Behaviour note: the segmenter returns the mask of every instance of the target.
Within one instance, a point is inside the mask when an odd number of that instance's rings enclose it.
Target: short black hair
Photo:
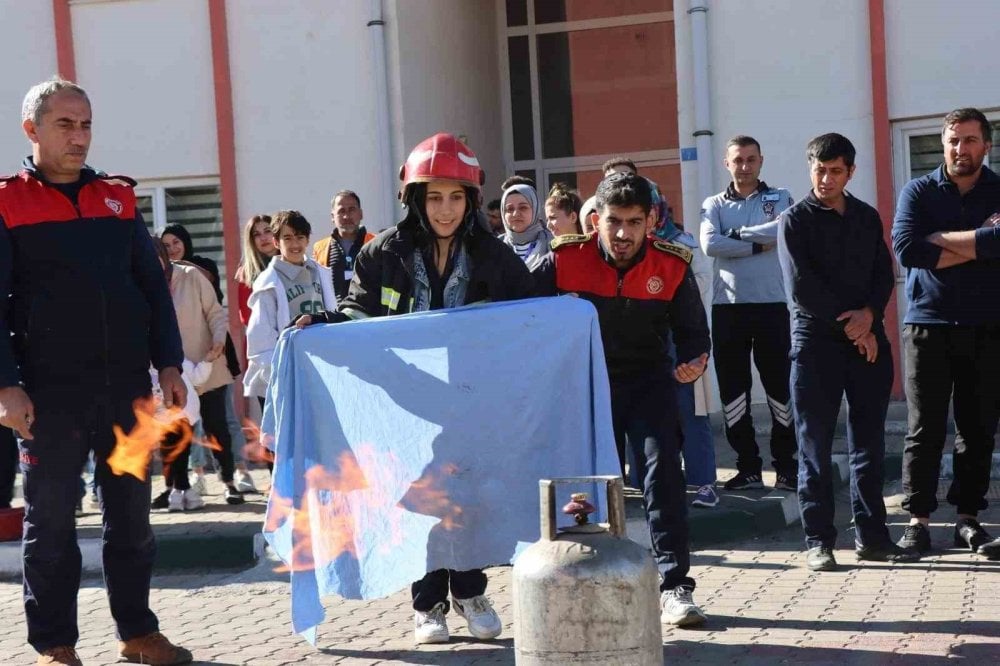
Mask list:
[[[616,172],[604,178],[598,186],[595,195],[595,209],[599,214],[609,205],[620,207],[640,206],[645,215],[649,215],[652,207],[652,190],[648,180],[635,174],[624,172]]]
[[[306,219],[300,212],[293,210],[281,210],[272,215],[271,224],[271,230],[276,238],[280,236],[281,227],[288,226],[298,235],[311,236],[311,226]]]
[[[343,197],[348,196],[354,198],[357,204],[358,208],[361,208],[361,203],[359,195],[355,192],[351,190],[346,189],[336,192],[331,201],[331,206],[334,206],[337,199]]]
[[[850,140],[838,133],[828,133],[817,137],[810,141],[807,147],[807,159],[810,163],[814,161],[825,162],[842,157],[845,164],[849,167],[853,166],[855,162],[856,150]]]
[[[632,160],[624,156],[616,156],[604,162],[601,168],[602,174],[606,174],[608,170],[618,166],[625,166],[630,168],[633,173],[638,173],[638,168]]]
[[[487,210],[495,210],[500,211],[501,203],[500,199],[495,199],[490,201],[487,205]]]
[[[727,153],[729,148],[734,146],[739,147],[744,147],[752,145],[756,147],[759,153],[761,152],[761,147],[758,141],[749,135],[736,135],[728,140],[725,149]]]
[[[980,110],[970,107],[955,109],[945,116],[942,129],[942,136],[949,127],[954,124],[971,121],[976,121],[980,124],[983,141],[988,143],[992,143],[992,127],[986,117]]]
[[[501,190],[505,191],[515,185],[527,185],[535,189],[535,184],[534,180],[528,177],[516,174],[509,177],[501,183]]]

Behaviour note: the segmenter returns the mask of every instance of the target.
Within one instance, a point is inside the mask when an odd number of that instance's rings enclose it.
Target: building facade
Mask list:
[[[554,181],[570,182],[588,197],[598,181],[600,164],[610,155],[628,154],[667,194],[678,221],[695,233],[702,198],[726,185],[721,149],[729,135],[750,133],[763,144],[764,179],[801,197],[809,190],[804,148],[811,137],[834,130],[852,138],[860,153],[851,192],[877,206],[889,227],[895,195],[909,178],[924,173],[941,162],[940,120],[952,107],[978,106],[1000,125],[1000,70],[986,57],[1000,9],[994,0],[843,0],[832,7],[814,0],[458,0],[0,0],[0,41],[13,64],[0,78],[0,170],[12,172],[29,149],[20,127],[20,102],[29,86],[58,72],[88,89],[95,109],[91,165],[138,179],[141,202],[151,228],[179,221],[191,228],[200,252],[217,258],[230,278],[239,260],[239,227],[252,214],[296,207],[313,223],[316,238],[330,232],[329,198],[343,187],[359,192],[369,229],[385,228],[401,215],[395,196],[398,168],[410,147],[437,130],[462,135],[477,153],[487,173],[486,199],[499,196],[498,183],[514,172],[533,176],[542,194]]]

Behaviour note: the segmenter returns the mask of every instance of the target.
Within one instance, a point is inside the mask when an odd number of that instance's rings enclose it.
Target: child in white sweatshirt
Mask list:
[[[248,368],[244,376],[244,396],[258,398],[262,406],[271,372],[271,360],[279,335],[299,315],[336,310],[337,304],[330,270],[320,265],[307,255],[311,226],[301,213],[294,211],[281,211],[272,216],[271,228],[279,249],[279,256],[275,257],[255,281],[248,302],[251,312],[247,328],[247,348]]]

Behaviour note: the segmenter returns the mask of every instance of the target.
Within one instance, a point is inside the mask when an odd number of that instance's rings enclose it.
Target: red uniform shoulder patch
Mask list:
[[[596,235],[585,242],[559,246],[555,250],[557,288],[564,292],[586,293],[602,297],[620,296],[640,300],[672,300],[688,269],[687,263],[674,255],[652,251],[648,246],[643,259],[626,273],[620,285],[618,271],[606,261],[601,254]]]
[[[86,183],[79,191],[76,206],[56,188],[45,184],[22,171],[18,178],[2,182],[4,186],[0,192],[0,215],[8,228],[45,223],[69,222],[83,218],[116,218],[131,221],[136,218],[136,200],[130,179],[122,178],[107,179],[97,178]]]

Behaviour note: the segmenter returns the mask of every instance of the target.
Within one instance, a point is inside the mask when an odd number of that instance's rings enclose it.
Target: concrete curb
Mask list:
[[[207,534],[203,536],[158,537],[155,570],[237,568],[253,565],[264,551],[263,535],[258,530],[244,534]],[[0,543],[0,580],[20,579],[22,560],[20,540]],[[102,573],[102,540],[98,538],[78,539],[82,561],[82,570],[85,575]]]

